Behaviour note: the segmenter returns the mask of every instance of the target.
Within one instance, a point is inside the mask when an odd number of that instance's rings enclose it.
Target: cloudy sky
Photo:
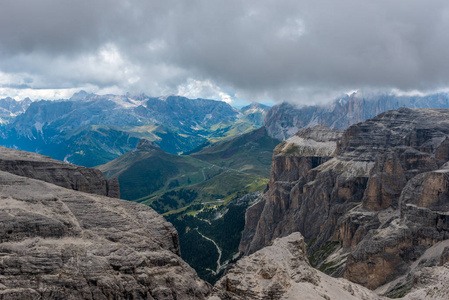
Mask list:
[[[358,89],[388,91],[392,90],[429,92],[449,88],[449,0],[385,0],[272,0],[188,0],[134,0],[2,0],[0,12],[0,97],[65,98],[81,89],[99,93],[144,93],[151,96],[178,94],[190,97],[205,97],[238,103],[242,101],[291,101],[306,104],[331,98],[342,93]]]

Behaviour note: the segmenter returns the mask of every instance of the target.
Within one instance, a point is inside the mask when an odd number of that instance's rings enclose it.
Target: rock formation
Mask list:
[[[0,299],[204,299],[211,288],[196,276],[196,272],[181,259],[177,233],[173,226],[149,207],[123,200],[71,190],[42,181],[0,171]],[[99,192],[94,186],[99,182],[94,176],[97,172],[88,173],[88,169],[55,162],[37,155],[3,149],[0,153],[2,169],[32,177],[52,181],[60,175],[67,178],[56,183],[77,183],[72,179],[84,177],[91,186],[77,185],[88,191]],[[14,165],[14,156],[19,160]]]
[[[363,299],[367,300],[374,299],[383,299],[367,289],[343,279],[333,278],[311,267],[308,261],[303,237],[298,233],[294,233],[286,237],[275,239],[272,245],[264,248],[249,256],[244,257],[233,266],[222,279],[216,283],[210,300],[228,299],[232,300],[249,299],[301,299],[305,300],[324,299]]]
[[[331,159],[336,149],[338,140],[344,132],[340,130],[331,130],[324,126],[317,126],[312,129],[302,129],[296,135],[281,143],[274,150],[269,189],[259,201],[249,208],[246,214],[246,224],[239,250],[247,254],[252,253],[271,243],[272,239],[289,234],[296,231],[300,231],[309,236],[317,235],[320,231],[320,226],[312,228],[316,218],[320,217],[320,210],[313,214],[308,209],[304,210],[299,198],[291,194],[298,194],[305,184],[304,179],[311,170]],[[297,218],[292,214],[297,214],[302,206],[304,218],[299,225]],[[319,194],[324,192],[320,189],[314,191],[310,189],[309,192]],[[309,224],[308,232],[303,231],[305,224]]]
[[[97,170],[70,164],[47,157],[39,154],[11,149],[0,146],[0,170],[21,176],[42,180],[66,188],[110,197],[119,198],[120,194],[118,180],[114,178],[109,180],[105,179],[101,171]]]
[[[268,189],[262,198],[248,210],[240,251],[249,255],[271,243],[275,238],[285,236],[297,231],[301,232],[309,244],[312,264],[330,274],[343,277],[372,289],[382,286],[410,273],[412,264],[420,259],[425,252],[436,244],[449,238],[448,220],[449,184],[449,125],[449,110],[435,109],[412,109],[402,108],[395,111],[388,111],[368,121],[351,126],[343,132],[318,127],[301,131],[295,136],[282,143],[276,148],[273,158],[272,173]],[[397,286],[384,290],[386,294],[399,289],[407,289],[406,283],[401,287]],[[446,252],[432,261],[445,261]]]

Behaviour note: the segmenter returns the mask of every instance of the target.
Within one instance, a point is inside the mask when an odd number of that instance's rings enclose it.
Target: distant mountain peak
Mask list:
[[[155,143],[151,141],[145,139],[141,139],[138,143],[136,147],[138,150],[145,151],[161,150],[161,148]]]
[[[252,109],[257,109],[265,111],[267,111],[271,108],[269,106],[256,102],[252,102],[251,104],[243,107],[241,109],[242,112],[245,112]]]
[[[89,94],[89,93],[83,90],[79,90],[81,91],[74,93],[72,97],[71,96],[70,100],[84,100]]]

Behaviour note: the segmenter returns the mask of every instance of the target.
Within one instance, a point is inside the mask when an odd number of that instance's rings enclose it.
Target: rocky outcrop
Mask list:
[[[413,275],[413,284],[412,288],[409,292],[405,297],[400,299],[413,300],[423,299],[430,300],[434,300],[449,299],[449,265],[447,264],[440,267],[430,267],[424,268],[418,272]]]
[[[306,256],[306,248],[303,237],[298,233],[294,233],[286,237],[274,240],[273,245],[267,247],[239,260],[215,286],[212,295],[208,300],[230,299],[234,300],[245,299],[353,299],[383,299],[367,289],[352,283],[344,279],[333,278],[311,267]]]
[[[282,143],[277,147],[273,157],[272,174],[268,188],[259,204],[248,209],[246,226],[240,248],[241,252],[250,254],[273,242],[275,238],[286,236],[297,231],[301,232],[309,244],[309,250],[314,266],[336,276],[341,275],[352,281],[373,289],[390,282],[410,272],[411,265],[419,259],[425,251],[434,245],[449,238],[448,217],[449,189],[449,172],[447,162],[449,150],[449,110],[401,108],[395,111],[388,111],[368,121],[351,126],[343,133],[319,127],[301,131],[295,136]],[[320,139],[318,135],[330,137]]]
[[[447,254],[449,253],[449,240],[445,240],[437,243],[425,251],[424,254],[411,264],[409,271],[404,275],[376,289],[375,292],[379,294],[385,294],[389,297],[394,298],[398,298],[405,295],[404,299],[447,299],[449,295],[449,284],[448,278],[449,272],[449,267]]]
[[[309,228],[314,226],[312,221],[319,215],[313,214],[306,216],[307,220],[299,222],[293,215],[303,205],[299,198],[292,195],[299,193],[305,186],[304,178],[313,169],[331,159],[337,147],[337,141],[341,136],[343,132],[339,130],[332,130],[323,126],[317,126],[311,129],[302,129],[294,136],[283,142],[275,148],[271,170],[271,176],[267,191],[258,202],[248,209],[246,215],[246,222],[239,248],[241,252],[248,254],[256,251],[269,244],[273,238],[287,235],[293,232],[302,230],[307,221],[311,220]],[[315,228],[312,234],[316,234],[321,229]],[[321,192],[317,189],[316,194]],[[309,192],[314,193],[310,188]]]
[[[152,141],[147,140],[145,139],[141,139],[138,143],[136,147],[137,150],[144,151],[148,151],[161,150],[161,149],[157,144]]]
[[[264,123],[269,135],[280,140],[284,140],[294,135],[299,129],[304,128],[313,127],[319,124],[338,129],[345,129],[352,125],[374,117],[379,114],[388,110],[393,110],[401,107],[418,108],[449,108],[449,98],[448,94],[442,93],[423,96],[398,96],[394,94],[374,94],[359,92],[349,95],[345,95],[328,104],[320,105],[299,107],[293,104],[287,103],[283,103],[275,105],[269,110],[265,118]]]
[[[101,195],[117,198],[121,197],[118,180],[115,178],[107,180],[99,170],[78,166],[55,160],[45,156],[33,153],[6,148],[0,146],[0,170],[21,176],[42,180],[65,188]]]
[[[45,182],[0,171],[0,299],[204,299],[209,291],[209,286],[198,278],[194,270],[181,259],[177,233],[175,229],[153,210],[146,206],[122,200],[70,190]],[[43,171],[44,166],[35,164],[24,169]],[[59,165],[47,165],[47,169],[54,167],[57,174]],[[74,166],[71,172],[78,172]],[[36,162],[34,157],[28,161]],[[69,171],[63,170],[62,175]]]

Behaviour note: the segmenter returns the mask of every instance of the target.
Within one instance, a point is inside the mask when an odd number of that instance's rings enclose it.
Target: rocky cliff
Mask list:
[[[276,149],[273,157],[272,174],[268,189],[260,201],[248,210],[245,229],[240,247],[241,252],[250,254],[271,243],[276,238],[298,231],[302,233],[309,244],[310,258],[313,265],[333,275],[339,275],[373,289],[381,286],[403,276],[412,276],[412,264],[417,261],[434,245],[449,238],[448,224],[449,182],[449,124],[449,110],[435,109],[412,109],[402,108],[395,111],[388,111],[368,121],[351,126],[343,132],[319,127],[301,131],[295,136],[280,144]],[[386,294],[399,290],[410,289],[410,281],[403,281],[385,290]],[[432,259],[434,265],[444,265],[446,249]]]
[[[181,259],[177,233],[173,226],[149,207],[127,201],[76,191],[25,176],[52,181],[60,175],[69,177],[64,182],[89,175],[87,170],[68,165],[64,168],[59,164],[37,155],[3,149],[0,153],[2,168],[23,175],[19,176],[5,171],[0,172],[0,299],[204,299],[210,290],[209,285],[197,277],[196,272]],[[84,190],[97,192],[95,178],[84,177],[91,187],[82,185]],[[17,165],[13,165],[14,157],[18,158]]]
[[[384,299],[367,289],[343,279],[333,278],[311,267],[308,261],[303,237],[298,233],[294,233],[288,236],[274,240],[273,245],[267,247],[239,260],[215,286],[210,300],[228,299],[232,300],[249,299],[305,299],[348,299],[363,299],[367,300],[374,299]]]
[[[324,126],[317,126],[313,128],[302,129],[297,134],[278,145],[274,150],[270,181],[267,190],[258,202],[248,209],[246,216],[246,224],[239,250],[247,254],[252,253],[271,243],[274,238],[286,235],[296,231],[301,231],[307,238],[318,235],[321,229],[319,225],[314,226],[316,218],[320,217],[322,210],[311,213],[311,209],[306,209],[301,200],[296,194],[301,193],[308,173],[312,170],[331,159],[337,147],[337,142],[344,132],[340,130],[331,130]],[[323,190],[319,189],[315,191],[309,188],[308,192],[316,195],[318,203],[322,198]],[[293,215],[298,214],[302,210],[300,219]],[[304,226],[310,227],[308,231],[304,232]]]
[[[0,170],[21,176],[42,180],[65,188],[101,195],[118,198],[120,197],[119,183],[116,178],[106,180],[101,171],[84,167],[78,166],[55,160],[45,156],[33,153],[11,149],[0,146]]]
[[[321,124],[336,129],[345,129],[352,125],[366,120],[388,110],[393,110],[401,107],[418,108],[449,108],[449,96],[445,93],[434,94],[423,96],[400,96],[393,94],[373,94],[359,92],[349,95],[345,95],[328,104],[299,107],[293,104],[287,103],[283,103],[273,106],[268,112],[265,118],[264,123],[268,133],[271,137],[283,140],[293,136],[299,129],[311,127]]]
[[[272,244],[238,261],[215,286],[209,300],[278,299],[300,299],[304,300],[329,299],[362,299],[366,300],[375,299],[383,300],[391,299],[381,295],[390,290],[389,296],[397,299],[412,300],[418,300],[427,299],[440,300],[449,298],[449,263],[439,262],[440,266],[427,267],[435,264],[436,257],[447,257],[449,252],[447,247],[449,240],[437,243],[426,251],[418,260],[413,263],[409,273],[374,291],[365,288],[342,278],[333,278],[312,267],[306,255],[306,246],[300,233],[296,232],[286,237],[275,239]]]

